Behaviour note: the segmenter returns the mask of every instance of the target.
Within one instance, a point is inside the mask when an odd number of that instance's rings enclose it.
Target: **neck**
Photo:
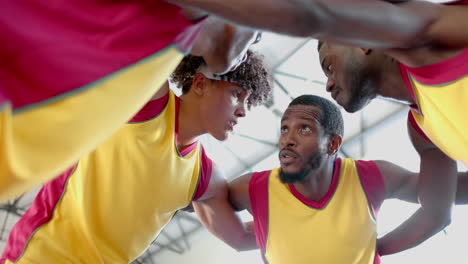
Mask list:
[[[386,57],[383,62],[383,66],[380,68],[378,73],[374,73],[379,77],[377,82],[377,86],[381,88],[378,91],[378,95],[386,99],[393,100],[397,101],[401,103],[410,105],[415,103],[411,96],[401,75],[399,65],[397,61],[390,57]]]
[[[335,155],[331,156],[327,156],[326,160],[323,161],[321,166],[317,170],[311,171],[304,181],[300,183],[295,183],[294,186],[298,192],[302,194],[306,198],[310,200],[316,201],[320,201],[325,195],[328,191],[330,187],[332,181],[334,170],[334,165],[336,157]]]
[[[199,136],[205,133],[205,132],[201,126],[200,115],[198,109],[192,106],[198,105],[197,102],[193,102],[193,98],[187,95],[180,96],[180,104],[178,122],[179,125],[177,143],[176,141],[177,147],[181,149],[195,142]]]

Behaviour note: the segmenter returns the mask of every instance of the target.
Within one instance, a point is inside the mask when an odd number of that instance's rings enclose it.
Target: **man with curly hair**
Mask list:
[[[254,235],[246,231],[227,200],[227,184],[220,171],[206,154],[197,137],[207,133],[219,140],[225,140],[236,124],[238,119],[245,116],[247,108],[261,104],[270,97],[271,90],[270,77],[261,57],[249,51],[244,62],[233,71],[226,74],[214,75],[201,57],[189,56],[183,59],[171,78],[184,91],[180,98],[174,95],[167,84],[127,123],[116,133],[93,152],[83,158],[72,168],[42,188],[31,207],[13,228],[4,250],[1,263],[128,263],[141,255],[176,212],[194,201],[217,212],[230,229],[217,230],[215,234],[240,248],[255,245]]]

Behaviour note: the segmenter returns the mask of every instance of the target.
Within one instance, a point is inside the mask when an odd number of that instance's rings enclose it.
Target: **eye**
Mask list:
[[[327,74],[332,74],[333,72],[333,65],[331,64],[329,65],[328,65],[327,69],[326,67]]]
[[[301,131],[304,132],[306,132],[307,133],[312,131],[311,127],[307,125],[302,125],[301,127]]]
[[[281,134],[283,134],[287,132],[288,130],[289,129],[285,126],[282,126],[280,130],[281,132]]]
[[[236,98],[240,98],[242,96],[242,92],[241,91],[236,89],[237,90],[233,90],[232,95]]]

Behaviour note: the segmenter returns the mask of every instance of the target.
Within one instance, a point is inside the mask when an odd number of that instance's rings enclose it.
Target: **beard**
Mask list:
[[[350,88],[350,97],[348,103],[342,107],[348,112],[353,113],[360,110],[366,106],[372,99],[376,97],[377,91],[375,84],[371,76],[372,73],[367,70],[362,64],[355,61],[350,60],[347,64],[348,73],[351,78],[349,82]]]
[[[295,183],[302,182],[306,179],[310,172],[315,170],[319,168],[324,158],[325,154],[323,151],[317,150],[308,160],[306,164],[302,167],[300,171],[293,173],[287,173],[280,169],[279,176],[280,181],[283,183],[287,184],[291,184]]]

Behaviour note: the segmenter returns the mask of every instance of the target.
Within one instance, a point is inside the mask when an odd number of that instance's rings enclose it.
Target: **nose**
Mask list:
[[[245,102],[244,104],[240,104],[240,106],[236,109],[235,114],[236,117],[245,117],[246,115],[246,111]]]
[[[288,131],[289,132],[283,133],[281,134],[280,139],[280,147],[281,149],[285,147],[292,147],[296,146],[297,142],[295,138],[295,137],[292,132]]]
[[[326,90],[327,92],[331,92],[331,91],[334,87],[335,86],[335,82],[334,82],[333,78],[329,77],[327,80],[326,86]]]

